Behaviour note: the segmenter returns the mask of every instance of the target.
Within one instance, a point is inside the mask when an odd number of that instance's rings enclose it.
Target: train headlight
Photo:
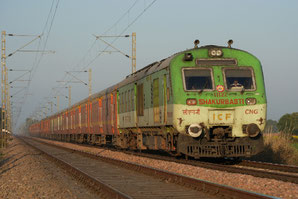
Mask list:
[[[246,100],[245,100],[247,105],[255,105],[257,102],[256,98],[246,98]]]
[[[208,50],[210,51],[208,52],[210,57],[221,57],[223,54],[222,50],[217,48],[213,48]]]
[[[187,99],[186,102],[187,105],[197,105],[197,100],[195,99]]]
[[[190,136],[195,137],[195,138],[200,136],[202,134],[203,130],[202,126],[199,124],[191,124],[188,129],[188,132]]]
[[[222,51],[220,50],[216,50],[216,56],[218,57],[222,56]]]
[[[211,50],[210,53],[211,56],[214,57],[216,56],[216,50]]]
[[[260,129],[259,128],[256,124],[252,123],[248,125],[247,125],[246,129],[246,133],[251,137],[255,137],[260,133]]]

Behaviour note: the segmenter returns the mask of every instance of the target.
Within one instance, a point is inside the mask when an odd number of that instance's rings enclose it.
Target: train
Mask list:
[[[227,46],[209,45],[199,47],[199,41],[195,40],[193,48],[182,51],[160,61],[155,62],[129,75],[123,80],[110,87],[92,95],[65,109],[32,124],[29,128],[30,135],[45,138],[78,143],[86,143],[94,145],[107,145],[126,150],[153,151],[165,152],[175,156],[183,156],[197,159],[205,157],[218,158],[235,158],[250,157],[261,152],[264,147],[262,133],[266,123],[267,102],[261,61],[253,55],[243,50],[232,48],[232,40],[229,41]]]

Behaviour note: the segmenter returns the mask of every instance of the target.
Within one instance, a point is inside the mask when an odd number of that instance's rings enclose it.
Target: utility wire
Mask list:
[[[157,0],[154,0],[145,8],[144,9],[131,23],[127,25],[127,27],[118,35],[121,35],[129,28],[144,14]],[[97,58],[103,54],[103,52],[100,52],[97,56],[92,59],[86,66],[82,68],[83,70],[90,66]],[[110,43],[113,44],[117,39],[118,41],[118,37],[117,37]],[[109,48],[108,44],[104,49],[103,51],[107,50]]]
[[[129,28],[144,14],[157,0],[153,0],[147,7],[145,7],[143,11],[130,23],[126,26],[119,35],[121,35]],[[91,60],[86,66],[81,69],[84,70],[90,66],[96,59],[104,53],[105,52],[101,52]],[[110,46],[108,44],[104,49],[103,51],[107,50]],[[118,39],[120,38],[116,37],[111,43],[112,44]],[[72,80],[72,79],[70,80],[63,85],[65,85]],[[136,2],[135,2],[132,7],[129,8],[129,10],[134,6]],[[116,22],[113,26],[117,24]],[[127,14],[128,12],[128,11],[126,12]],[[108,32],[107,30],[106,32]]]
[[[10,57],[11,56],[22,49],[34,42],[34,41],[38,39],[43,35],[38,35],[38,36],[29,42],[19,48],[13,52],[8,55],[7,57]]]
[[[106,34],[116,26],[124,17],[124,16],[130,12],[139,0],[136,0],[123,15],[121,15],[117,21],[109,28],[103,33],[105,35]],[[80,64],[81,63],[84,61],[88,54],[90,54],[91,51],[96,43],[97,39],[96,38],[87,52],[74,68],[74,69],[78,67]],[[70,82],[71,82],[73,78],[72,77],[69,81],[65,81],[64,86],[65,86]],[[65,73],[61,81],[62,81],[66,78],[68,77],[66,73]]]
[[[16,123],[18,123],[19,116],[20,116],[22,112],[22,108],[25,103],[27,99],[31,83],[37,69],[39,65],[44,54],[42,53],[38,60],[37,57],[38,56],[36,53],[35,60],[36,65],[34,63],[31,69],[32,72],[30,72],[29,80],[27,86],[27,87],[23,101],[18,115],[16,119]],[[58,7],[60,0],[58,0],[56,4],[56,5],[53,16],[51,20],[49,30],[48,30],[45,42],[43,46],[43,51],[45,50],[48,40],[53,23],[55,18]],[[42,35],[43,35],[45,31],[49,21],[54,5],[55,0],[53,0],[51,6],[46,22],[43,30]],[[41,39],[38,45],[38,50],[39,50],[41,43]]]
[[[118,20],[103,33],[103,35],[107,34],[110,31],[121,21],[125,18],[123,17],[128,14],[135,6],[139,0],[136,0],[128,9],[124,14],[120,16]],[[97,39],[95,39],[93,43],[92,44],[92,45],[84,56],[76,66],[77,67],[80,63],[81,62],[83,61],[90,52],[94,46],[95,44]],[[66,75],[65,73],[65,76],[61,79],[64,79]]]
[[[104,35],[114,28],[123,18],[124,20],[124,16],[128,14],[130,11],[136,4],[139,0],[136,0],[133,4],[120,18],[107,30],[102,34]]]
[[[157,0],[153,0],[147,7],[145,7],[143,11],[130,23],[124,28],[120,34],[121,35],[128,29],[144,14]],[[131,9],[135,6],[138,1],[139,0],[136,0],[133,4],[118,20],[106,31],[103,33],[105,34],[111,30],[122,20],[123,16],[124,16],[129,13]],[[103,54],[103,52],[101,52],[98,54],[84,67],[81,69],[83,70],[90,66],[97,58]],[[82,61],[84,60],[86,56],[87,56],[94,46],[97,39],[96,38],[92,45],[87,52],[83,58]],[[68,81],[65,81],[64,83],[65,87],[71,80],[72,82],[73,77]],[[112,44],[118,39],[117,37],[110,43]],[[107,50],[109,47],[109,45],[107,45],[104,49],[103,51]],[[62,81],[67,77],[66,73],[62,79]]]

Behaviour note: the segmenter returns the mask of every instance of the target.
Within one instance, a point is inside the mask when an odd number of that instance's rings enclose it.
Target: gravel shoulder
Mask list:
[[[156,168],[184,175],[189,176],[208,181],[212,182],[226,185],[242,189],[264,194],[282,198],[287,198],[291,199],[298,198],[298,184],[280,181],[272,179],[261,178],[248,175],[227,172],[214,170],[187,165],[171,162],[160,160],[155,160],[148,158],[135,156],[123,153],[100,148],[78,145],[70,143],[60,142],[49,140],[39,139],[46,142],[73,149],[77,150],[91,153],[122,160]]]
[[[51,162],[37,151],[26,145],[16,138],[13,138],[8,147],[2,151],[3,155],[0,161],[0,198],[14,199],[17,198],[41,198],[70,199],[80,198],[85,199],[100,198],[97,194],[92,192],[81,183],[69,175],[63,170],[59,168],[56,164]]]

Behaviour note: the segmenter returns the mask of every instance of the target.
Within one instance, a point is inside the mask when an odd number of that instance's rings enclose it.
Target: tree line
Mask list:
[[[277,121],[271,120],[267,120],[266,126],[264,132],[267,133],[275,133],[279,132],[282,134],[287,136],[298,135],[298,112],[293,112],[295,113],[289,114],[288,113],[284,115]]]

